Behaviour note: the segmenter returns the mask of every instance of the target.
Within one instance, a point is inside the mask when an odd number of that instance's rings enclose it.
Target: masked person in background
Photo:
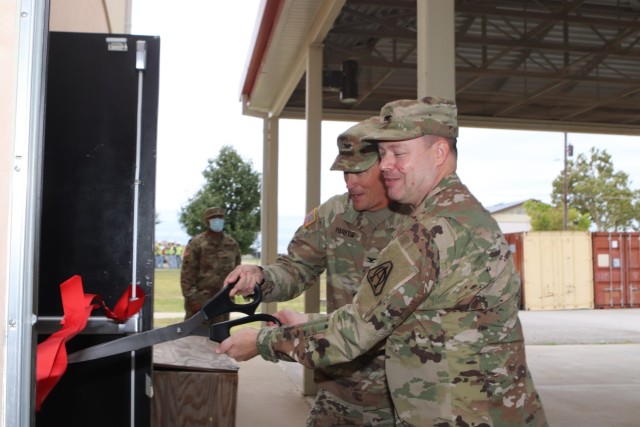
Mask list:
[[[291,360],[315,368],[344,363],[384,343],[385,371],[399,425],[426,426],[547,426],[546,417],[527,365],[523,333],[518,316],[520,282],[509,247],[496,222],[457,176],[457,110],[454,101],[429,96],[420,100],[402,100],[389,103],[382,108],[378,128],[363,137],[361,141],[376,144],[380,155],[380,166],[389,198],[409,205],[414,209],[397,228],[391,241],[382,251],[360,285],[352,303],[335,310],[327,320],[301,319],[310,322],[286,327],[246,328],[235,333],[218,347],[217,352],[225,352],[240,361],[258,354],[268,360]]]
[[[180,278],[182,293],[184,297],[185,319],[189,318],[200,310],[201,306],[219,291],[223,286],[224,279],[241,261],[240,247],[234,239],[224,232],[224,220],[225,212],[223,208],[217,207],[211,207],[206,210],[204,217],[207,230],[191,239],[184,252],[180,272]],[[223,320],[228,320],[228,314],[210,320],[213,324]]]
[[[378,258],[380,249],[387,245],[397,225],[403,217],[401,205],[389,202],[381,177],[376,146],[360,142],[361,137],[374,129],[380,121],[375,117],[349,128],[337,138],[339,153],[331,169],[342,171],[348,192],[334,196],[307,214],[304,224],[296,232],[288,247],[288,253],[279,257],[274,264],[262,267],[243,265],[236,268],[225,280],[226,285],[239,279],[231,293],[251,294],[256,283],[261,284],[263,301],[286,301],[294,298],[314,283],[321,273],[326,270],[326,286],[327,313],[352,302],[361,280]],[[391,426],[395,424],[391,401],[384,375],[384,357],[382,345],[350,362],[314,371],[314,380],[320,386],[306,426]],[[409,212],[405,205],[404,213]]]

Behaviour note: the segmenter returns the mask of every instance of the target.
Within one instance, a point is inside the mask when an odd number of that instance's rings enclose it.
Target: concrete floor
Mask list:
[[[640,344],[612,344],[610,345],[563,345],[547,346],[535,345],[527,347],[528,362],[537,388],[541,396],[550,426],[555,427],[600,427],[604,426],[629,427],[640,425]]]
[[[550,427],[601,427],[605,426],[636,427],[640,425],[640,309],[608,310],[522,311],[520,315],[525,335],[529,367],[544,404]],[[238,401],[236,423],[237,427],[303,426],[312,400],[301,395],[302,366],[291,363],[274,364],[255,357],[252,361],[240,363]]]
[[[525,335],[528,362],[536,385],[542,398],[550,425],[554,427],[569,427],[578,426],[587,427],[610,426],[628,427],[640,425],[640,309],[523,311],[519,314]]]

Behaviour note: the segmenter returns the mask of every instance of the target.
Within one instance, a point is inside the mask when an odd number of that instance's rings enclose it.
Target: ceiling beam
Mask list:
[[[344,5],[346,0],[327,0],[322,2],[322,5],[296,57],[286,82],[283,84],[270,109],[269,114],[273,116],[280,116],[286,104],[306,70],[307,52],[309,45],[322,43],[327,33]]]

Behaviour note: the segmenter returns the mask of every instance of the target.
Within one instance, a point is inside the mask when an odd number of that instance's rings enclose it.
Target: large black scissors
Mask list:
[[[83,349],[68,355],[68,362],[72,363],[92,360],[126,352],[137,350],[163,342],[179,339],[191,335],[200,329],[204,322],[220,315],[235,312],[246,314],[247,316],[238,318],[209,325],[209,337],[212,341],[220,342],[229,337],[231,328],[238,325],[259,321],[273,322],[279,325],[282,323],[276,318],[268,314],[254,313],[260,303],[262,296],[260,287],[256,284],[254,292],[246,303],[237,303],[231,300],[230,292],[234,285],[230,284],[221,290],[204,304],[200,310],[186,321],[164,327],[135,334]]]

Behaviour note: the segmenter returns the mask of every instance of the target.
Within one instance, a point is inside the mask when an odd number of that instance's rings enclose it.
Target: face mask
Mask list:
[[[220,218],[211,218],[209,221],[209,225],[211,230],[215,232],[220,232],[223,230],[224,224],[224,219]]]

